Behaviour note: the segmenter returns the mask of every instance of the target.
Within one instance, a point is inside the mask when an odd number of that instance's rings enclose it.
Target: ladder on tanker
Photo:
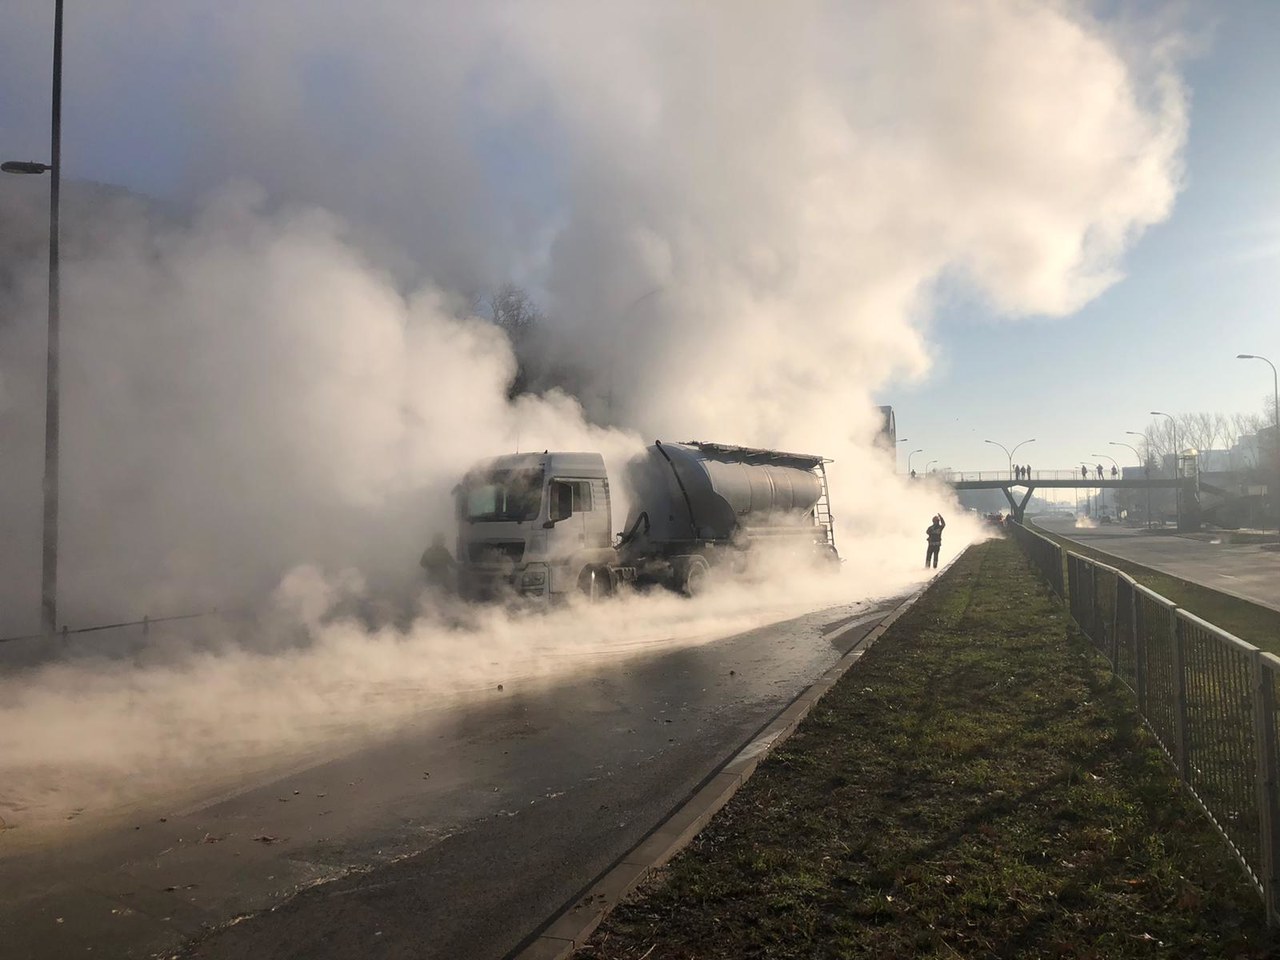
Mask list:
[[[825,543],[834,553],[836,549],[834,537],[834,525],[831,510],[828,481],[825,469],[825,461],[821,461],[818,465],[818,477],[820,481],[820,495],[814,507],[815,522],[823,531]]]

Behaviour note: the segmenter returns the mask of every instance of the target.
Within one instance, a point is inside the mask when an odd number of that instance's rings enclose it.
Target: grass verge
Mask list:
[[[1063,548],[1119,569],[1139,583],[1160,594],[1182,608],[1271,653],[1280,655],[1280,612],[1181,578],[1164,573],[1061,536],[1034,524],[1029,524],[1028,529],[1060,544]],[[1064,583],[1066,577],[1064,552]]]
[[[792,737],[769,758],[694,843],[612,912],[580,955],[601,960],[684,958],[947,957],[1264,957],[1273,945],[1263,922],[1260,900],[1211,826],[1181,789],[1134,713],[1126,690],[1112,679],[1031,573],[1014,543],[999,539],[974,547],[828,693]]]

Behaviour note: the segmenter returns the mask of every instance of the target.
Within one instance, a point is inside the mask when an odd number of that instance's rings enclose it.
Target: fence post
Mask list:
[[[1121,581],[1119,573],[1115,577],[1115,594],[1111,614],[1109,645],[1109,654],[1112,666],[1114,672],[1118,673],[1120,668],[1119,659],[1119,634]]]
[[[1102,619],[1099,599],[1098,582],[1098,567],[1091,562],[1089,570],[1090,574],[1091,609],[1090,614],[1090,630],[1095,648],[1100,652],[1105,653],[1102,634]]]
[[[1261,651],[1254,651],[1251,660],[1254,714],[1253,721],[1257,762],[1257,780],[1260,838],[1259,878],[1262,884],[1266,918],[1269,927],[1280,926],[1280,796],[1277,789],[1278,772],[1277,768],[1274,683]]]
[[[1176,608],[1171,608],[1168,612],[1171,619],[1172,635],[1172,674],[1175,746],[1175,757],[1180,778],[1186,783],[1190,783],[1189,728],[1187,706],[1187,684],[1185,658],[1185,633],[1182,619],[1178,617]]]
[[[1135,690],[1140,714],[1144,717],[1148,716],[1145,626],[1145,618],[1137,589],[1132,589],[1131,594],[1132,608],[1131,612],[1133,629],[1135,672]]]

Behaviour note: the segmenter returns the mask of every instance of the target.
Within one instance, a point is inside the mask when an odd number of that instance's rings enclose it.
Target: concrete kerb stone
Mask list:
[[[816,703],[885,632],[963,555],[963,551],[938,570],[938,574],[898,606],[821,677],[803,691],[757,735],[722,766],[718,773],[598,880],[570,907],[561,912],[533,942],[509,956],[508,960],[564,960],[585,943],[607,914],[655,869],[665,864],[698,834],[750,776],[764,757],[792,734]],[[832,642],[860,625],[853,624],[831,635]]]

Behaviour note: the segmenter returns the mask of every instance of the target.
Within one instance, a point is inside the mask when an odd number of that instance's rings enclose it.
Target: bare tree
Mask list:
[[[544,315],[525,290],[513,283],[508,282],[496,291],[482,297],[479,304],[489,319],[497,326],[506,331],[515,344],[525,338],[540,324],[544,321]]]
[[[1261,427],[1265,426],[1266,422],[1260,414],[1254,413],[1236,413],[1229,417],[1231,442],[1235,443],[1245,436],[1255,435]]]
[[[1219,441],[1224,438],[1222,427],[1225,421],[1224,416],[1203,412],[1177,415],[1179,444],[1183,449],[1192,448],[1198,451],[1206,451],[1218,448]]]

